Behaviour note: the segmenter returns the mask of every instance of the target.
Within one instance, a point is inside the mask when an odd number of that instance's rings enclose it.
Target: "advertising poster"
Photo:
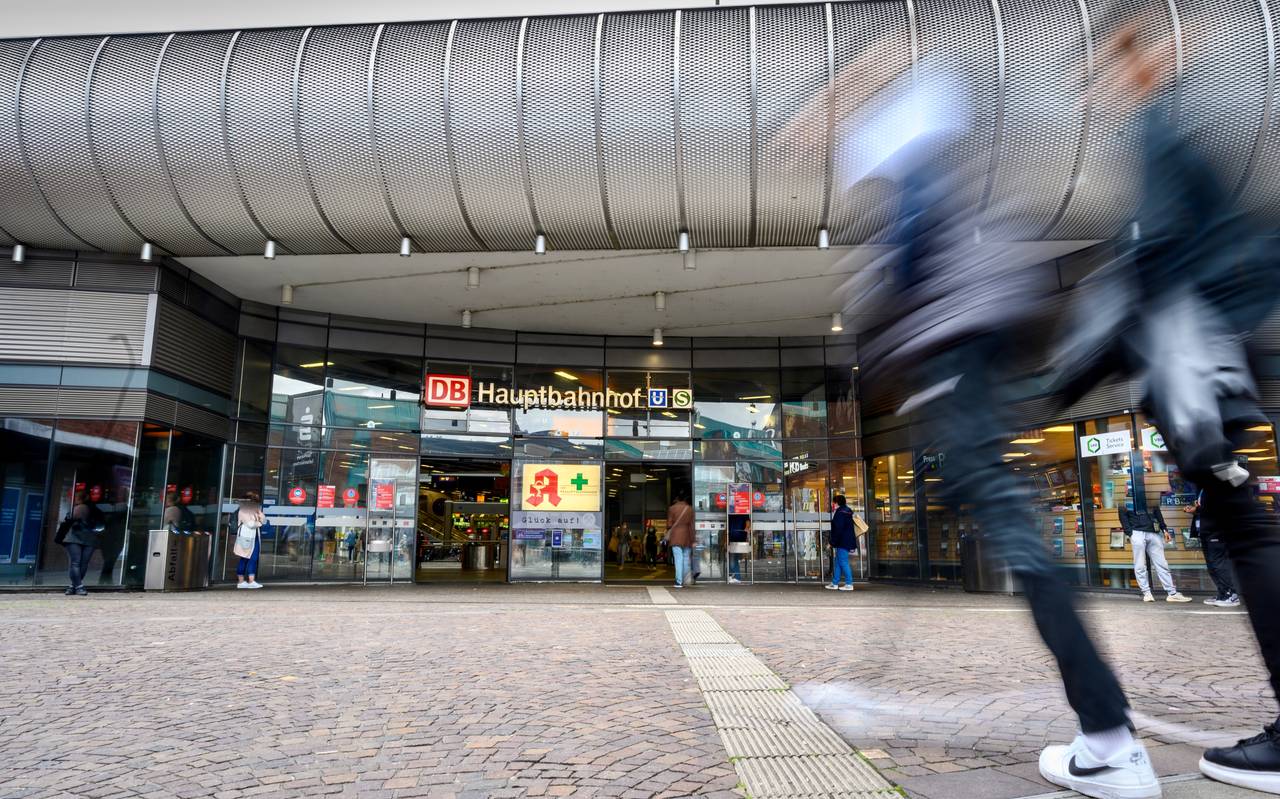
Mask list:
[[[22,532],[19,554],[19,563],[30,563],[36,560],[43,519],[44,507],[44,496],[28,493],[23,521]]]
[[[7,486],[4,490],[2,499],[0,499],[0,562],[8,563],[12,553],[13,543],[18,531],[18,515],[22,489],[15,486]]]
[[[522,468],[522,483],[523,487],[521,506],[524,510],[537,511],[600,511],[602,506],[601,475],[602,467],[598,464],[524,464]]]
[[[736,484],[729,487],[729,513],[736,515],[743,515],[750,514],[752,509],[752,493],[750,484]]]
[[[372,481],[372,490],[374,502],[374,508],[378,510],[393,510],[395,497],[395,479],[377,479]]]
[[[1125,538],[1123,528],[1110,528],[1110,548],[1114,550],[1123,550],[1125,547]]]
[[[332,485],[320,485],[318,488],[317,503],[319,508],[334,508],[336,499],[336,486]]]

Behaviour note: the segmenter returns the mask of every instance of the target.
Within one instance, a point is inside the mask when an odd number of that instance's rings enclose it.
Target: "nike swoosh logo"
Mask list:
[[[1106,765],[1095,767],[1081,767],[1077,765],[1075,756],[1073,756],[1068,765],[1068,771],[1073,776],[1080,777],[1091,776],[1108,770],[1112,767]]]

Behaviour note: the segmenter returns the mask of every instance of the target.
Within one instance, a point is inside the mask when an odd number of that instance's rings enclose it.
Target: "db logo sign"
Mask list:
[[[471,396],[471,378],[466,376],[446,375],[427,375],[424,382],[423,396],[425,405],[439,407],[469,407]]]

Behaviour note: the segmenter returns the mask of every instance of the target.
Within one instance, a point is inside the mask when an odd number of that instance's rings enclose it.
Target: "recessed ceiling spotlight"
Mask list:
[[[664,292],[660,291],[654,293],[655,311],[662,312],[666,310],[666,296]]]
[[[276,242],[273,240],[267,240],[264,248],[263,257],[268,260],[273,260],[276,256]]]
[[[404,236],[401,240],[399,254],[402,257],[410,257],[412,249],[412,242],[409,236]]]
[[[472,311],[468,310],[463,310],[461,316],[461,326],[465,329],[471,328],[472,324]]]
[[[466,289],[469,290],[478,289],[480,285],[480,270],[477,266],[472,266],[467,268],[467,276]]]
[[[653,346],[664,346],[663,332],[662,328],[653,328],[653,337],[652,342]]]

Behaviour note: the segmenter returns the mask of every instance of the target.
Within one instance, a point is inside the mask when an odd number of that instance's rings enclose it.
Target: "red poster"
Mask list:
[[[357,505],[359,498],[359,492],[357,488],[351,487],[347,487],[343,493],[344,505],[349,506],[353,506]]]
[[[752,492],[752,507],[755,509],[763,509],[765,506],[765,496],[763,492],[759,491]]]
[[[1258,489],[1260,493],[1267,493],[1269,494],[1280,493],[1280,476],[1260,476],[1258,479]]]
[[[332,485],[320,485],[318,488],[318,507],[323,508],[335,508],[336,486]]]
[[[737,515],[751,514],[752,504],[752,493],[750,484],[739,484],[730,486],[730,513]]]
[[[182,504],[190,504],[193,497],[193,489],[189,486],[181,488],[180,497]]]
[[[294,505],[301,505],[307,500],[307,494],[304,488],[299,486],[295,486],[289,490],[288,495],[289,502]]]
[[[89,489],[89,498],[91,502],[97,503],[102,501],[103,495],[103,491],[101,485],[95,485]]]
[[[375,509],[384,510],[390,510],[394,508],[394,481],[387,480],[374,482],[374,505]]]
[[[728,501],[726,492],[718,492],[714,494],[714,503],[716,508],[721,509],[727,508]]]

